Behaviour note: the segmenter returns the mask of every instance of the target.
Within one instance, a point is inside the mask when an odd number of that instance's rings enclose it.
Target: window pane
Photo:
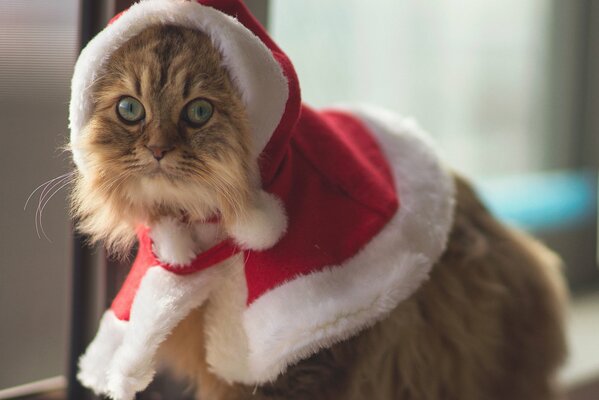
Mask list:
[[[271,0],[270,27],[277,41],[293,60],[298,72],[304,100],[316,106],[326,106],[338,103],[372,103],[414,118],[434,136],[444,157],[451,166],[474,180],[481,195],[493,213],[506,222],[533,232],[559,253],[569,267],[566,271],[573,287],[588,286],[599,279],[596,263],[597,211],[597,172],[581,168],[591,164],[581,156],[589,153],[590,129],[585,126],[583,110],[593,110],[587,102],[590,83],[592,53],[585,54],[590,38],[590,6],[587,2],[534,0],[446,0],[442,1],[384,0],[369,2],[354,0]]]
[[[559,166],[561,161],[549,155],[547,136],[549,124],[547,94],[550,81],[547,58],[552,3],[544,0],[449,0],[441,2],[382,0],[375,3],[353,0],[307,0],[299,1],[272,0],[271,26],[274,35],[293,60],[298,71],[305,100],[319,107],[340,102],[365,102],[380,105],[417,118],[424,127],[436,137],[442,150],[453,166],[475,177],[526,171]]]

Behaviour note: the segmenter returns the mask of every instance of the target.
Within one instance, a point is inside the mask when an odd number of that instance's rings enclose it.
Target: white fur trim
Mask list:
[[[126,328],[127,322],[119,320],[111,310],[107,310],[104,314],[100,322],[99,329],[94,339],[79,360],[79,370],[77,377],[82,385],[92,390],[95,394],[99,395],[107,392],[107,381],[106,368],[110,363],[117,348],[121,345]]]
[[[257,194],[254,208],[249,211],[244,219],[236,222],[233,226],[229,228],[229,233],[234,240],[242,247],[246,249],[259,250],[264,250],[269,248],[276,244],[286,231],[287,227],[287,217],[282,202],[274,195],[260,190]]]
[[[215,286],[206,305],[203,323],[205,334],[206,361],[211,371],[227,382],[243,382],[248,380],[249,373],[248,362],[248,343],[242,317],[243,313],[246,309],[246,302],[248,293],[244,267],[244,258],[242,254],[238,254],[232,260],[231,264],[227,268],[226,275],[221,276],[219,281]]]
[[[365,248],[340,266],[332,266],[322,271],[298,278],[268,292],[254,302],[245,312],[244,323],[249,342],[249,365],[253,375],[250,383],[262,383],[276,379],[291,364],[339,341],[346,339],[383,318],[394,308],[422,285],[433,266],[444,250],[453,219],[454,197],[454,184],[452,176],[443,166],[421,131],[413,122],[384,111],[364,109],[357,112],[378,140],[391,166],[400,198],[400,210]]]
[[[73,158],[78,168],[85,175],[86,169],[83,155],[77,145],[92,110],[91,88],[111,54],[127,41],[149,26],[160,24],[172,24],[199,30],[209,35],[213,43],[223,56],[223,63],[231,75],[234,83],[241,93],[247,112],[252,133],[254,158],[258,156],[266,145],[283,114],[288,96],[288,88],[287,81],[280,66],[262,41],[235,19],[215,9],[197,3],[178,0],[145,0],[133,5],[117,20],[102,31],[90,41],[77,60],[71,86],[71,99],[69,113]]]
[[[113,400],[132,400],[136,393],[146,388],[153,378],[155,371],[155,355],[159,346],[172,331],[189,313],[193,309],[200,306],[204,302],[221,272],[219,266],[190,275],[176,275],[158,266],[150,268],[142,280],[131,309],[130,319],[120,347],[113,356],[107,371],[107,393]]]
[[[161,262],[175,266],[184,266],[189,264],[196,256],[199,249],[194,240],[192,231],[190,226],[182,223],[173,218],[164,218],[151,228],[150,235],[153,241],[153,250],[156,256]]]

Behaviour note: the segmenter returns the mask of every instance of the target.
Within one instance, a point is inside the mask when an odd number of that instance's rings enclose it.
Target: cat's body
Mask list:
[[[561,278],[559,260],[549,251],[527,236],[504,227],[487,212],[464,180],[456,177],[458,191],[455,221],[446,252],[434,268],[429,281],[411,298],[403,303],[385,320],[356,337],[321,352],[291,368],[273,383],[258,387],[228,383],[211,373],[205,358],[205,335],[206,315],[209,324],[213,323],[212,304],[207,304],[187,318],[164,344],[161,350],[162,359],[179,375],[197,384],[198,399],[219,400],[265,399],[432,400],[545,400],[558,398],[559,392],[555,374],[565,357],[565,342],[563,334],[563,310],[566,294]]]
[[[239,368],[236,357],[243,358],[244,340],[239,321],[229,319],[243,303],[244,268],[229,267],[208,301],[185,319],[160,347],[161,360],[197,386],[199,400],[285,399],[473,399],[551,399],[557,396],[554,379],[556,371],[565,356],[562,315],[565,292],[560,279],[558,259],[531,238],[503,227],[488,214],[464,180],[455,177],[457,194],[453,225],[444,254],[433,268],[429,281],[377,325],[293,365],[274,382],[256,386],[228,382],[216,369]],[[73,197],[74,211],[81,221],[80,228],[117,249],[126,249],[133,239],[135,228],[139,223],[150,225],[164,218],[178,219],[193,230],[196,222],[220,214],[219,232],[205,243],[196,243],[200,251],[227,234],[253,203],[258,167],[251,157],[251,145],[243,103],[217,52],[205,35],[189,29],[157,26],[145,30],[118,50],[110,58],[104,73],[94,83],[94,109],[83,138],[76,146],[86,160],[87,173],[80,176]],[[199,99],[208,99],[213,109],[189,109]],[[208,119],[195,124],[189,119],[209,111]],[[206,359],[208,351],[220,361]],[[140,115],[137,100],[146,113]],[[228,338],[219,344],[219,334]]]
[[[205,359],[205,337],[196,333],[204,331],[204,318],[213,306],[209,303],[186,319],[160,349],[162,357],[177,375],[197,384],[198,399],[338,399],[499,400],[545,400],[558,398],[559,392],[554,375],[566,356],[562,315],[566,292],[561,280],[559,260],[549,251],[527,236],[502,226],[486,211],[465,181],[457,177],[458,191],[455,222],[446,252],[434,268],[429,281],[411,298],[403,303],[385,320],[355,338],[338,344],[294,366],[273,383],[258,387],[229,384],[211,373]]]

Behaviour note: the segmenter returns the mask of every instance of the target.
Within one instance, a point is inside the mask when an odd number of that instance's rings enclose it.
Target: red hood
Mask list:
[[[291,135],[300,115],[301,103],[301,95],[298,77],[291,61],[268,34],[266,30],[251,13],[241,0],[196,0],[201,4],[218,10],[236,19],[261,40],[272,53],[273,57],[280,65],[287,80],[289,92],[283,115],[277,127],[272,134],[268,143],[262,152],[259,162],[263,186],[267,186],[272,180],[287,151]],[[109,24],[117,20],[126,10],[111,18]]]
[[[293,130],[300,115],[301,99],[300,87],[296,72],[289,58],[277,45],[262,26],[250,12],[241,0],[198,0],[201,4],[212,7],[238,19],[245,27],[256,35],[271,51],[274,57],[279,63],[288,81],[289,95],[282,118],[264,150],[260,159],[260,167],[263,185],[267,186],[273,178],[276,171],[285,156]]]

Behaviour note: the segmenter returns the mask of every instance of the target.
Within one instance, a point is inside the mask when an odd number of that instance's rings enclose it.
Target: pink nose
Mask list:
[[[152,154],[154,158],[158,161],[160,161],[168,151],[172,151],[173,147],[168,147],[148,145],[146,147]]]

